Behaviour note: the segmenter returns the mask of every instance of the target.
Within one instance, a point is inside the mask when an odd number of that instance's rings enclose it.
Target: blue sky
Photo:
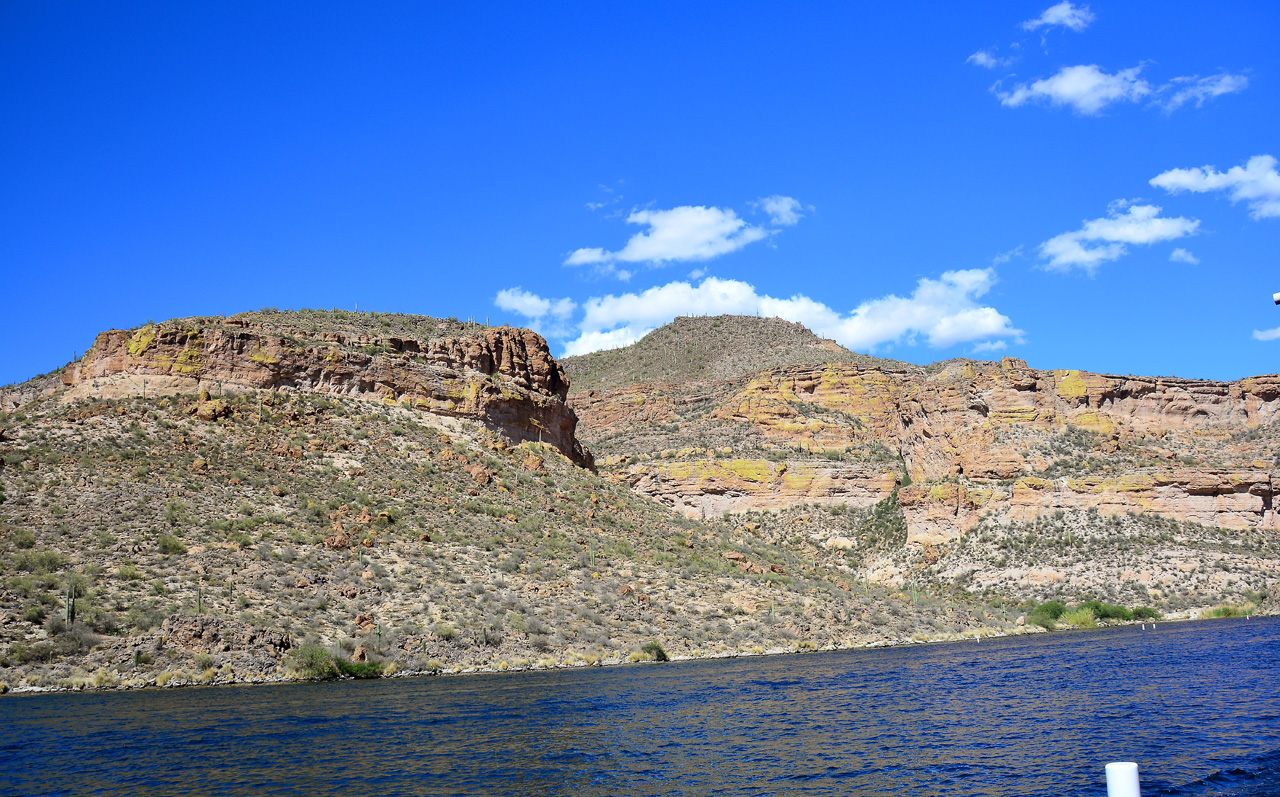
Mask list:
[[[581,5],[381,4],[374,10],[322,4],[135,4],[120,6],[23,2],[0,4],[0,383],[22,380],[66,362],[101,330],[183,315],[226,314],[268,306],[394,311],[535,325],[560,354],[626,342],[679,313],[756,312],[793,318],[858,350],[923,363],[956,356],[1025,358],[1035,367],[1225,378],[1280,371],[1280,310],[1269,299],[1280,287],[1280,49],[1280,10],[1272,3],[926,3]]]

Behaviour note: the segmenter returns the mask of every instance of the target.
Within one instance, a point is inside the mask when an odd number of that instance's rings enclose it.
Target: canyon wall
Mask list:
[[[574,438],[578,419],[565,402],[570,384],[541,337],[530,330],[507,327],[478,327],[461,334],[447,334],[425,340],[311,331],[230,318],[150,324],[132,331],[112,330],[100,334],[87,354],[61,372],[67,398],[165,394],[257,390],[294,390],[396,403],[432,414],[475,421],[514,442],[541,441],[552,445],[581,466],[592,466],[591,455]]]
[[[926,368],[847,362],[786,366],[710,385],[632,385],[607,391],[590,391],[570,397],[595,438],[641,428],[679,428],[682,445],[647,451],[640,436],[631,454],[612,452],[601,461],[637,490],[690,515],[780,508],[799,503],[872,505],[897,489],[909,525],[909,542],[927,544],[953,539],[988,513],[1023,521],[1066,509],[1096,509],[1099,513],[1151,512],[1224,528],[1275,527],[1271,470],[1276,468],[1272,422],[1280,399],[1280,375],[1267,375],[1232,382],[1097,374],[1073,370],[1037,370],[1014,358],[999,362],[953,361]]]

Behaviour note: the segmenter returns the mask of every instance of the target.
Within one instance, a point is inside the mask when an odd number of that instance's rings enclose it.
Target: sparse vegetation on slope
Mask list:
[[[14,686],[166,685],[306,677],[554,666],[671,657],[808,649],[955,634],[978,627],[1013,630],[1014,614],[984,615],[856,581],[842,556],[797,549],[716,519],[703,523],[687,519],[567,461],[547,445],[512,446],[468,423],[445,424],[404,407],[357,400],[268,392],[225,396],[225,413],[204,421],[198,396],[37,402],[0,417],[5,438],[0,478],[10,499],[0,509],[1,679]],[[75,619],[67,619],[68,594],[75,594]]]
[[[583,424],[565,407],[562,372],[533,332],[398,315],[265,311],[223,319],[186,319],[103,335],[101,350],[56,376],[7,390],[0,415],[0,681],[18,689],[167,685],[586,665],[948,639],[1193,614],[1217,605],[1220,616],[1274,610],[1280,540],[1273,525],[1228,528],[1118,507],[1149,500],[1238,523],[1269,495],[1274,424],[1237,431],[1229,413],[1259,413],[1232,397],[1247,388],[1255,403],[1270,395],[1270,383],[1190,386],[1215,399],[1199,410],[1187,385],[1130,385],[1078,372],[1035,372],[1013,359],[998,365],[956,360],[931,369],[860,358],[783,321],[753,318],[683,319],[624,353],[593,355],[568,368],[592,388],[571,394]],[[1177,427],[1143,426],[1102,414],[1089,390],[1141,409],[1180,414]],[[1065,496],[1110,505],[1044,509]],[[580,436],[605,454],[598,474]],[[1214,426],[1195,425],[1209,411],[1224,415]]]

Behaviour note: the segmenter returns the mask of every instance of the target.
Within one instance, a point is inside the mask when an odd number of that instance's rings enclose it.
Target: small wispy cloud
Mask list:
[[[1174,249],[1169,256],[1170,262],[1178,262],[1193,265],[1197,265],[1201,262],[1195,255],[1186,249],[1180,247]]]
[[[990,88],[1004,106],[1017,108],[1030,104],[1047,104],[1053,106],[1066,106],[1083,115],[1097,115],[1109,106],[1119,103],[1134,103],[1148,101],[1170,113],[1189,103],[1195,103],[1197,107],[1209,100],[1226,94],[1242,92],[1248,85],[1247,76],[1225,73],[1204,78],[1193,76],[1177,77],[1162,85],[1154,85],[1140,76],[1143,65],[1110,73],[1093,64],[1064,67],[1052,76],[1027,83],[1016,84],[1011,90],[1003,90],[1000,82]]]
[[[801,211],[805,209],[799,201],[789,196],[774,195],[769,197],[761,198],[752,203],[753,207],[759,208],[769,215],[772,224],[779,226],[794,226],[804,215]]]
[[[1192,76],[1176,77],[1162,88],[1162,92],[1165,96],[1156,102],[1168,112],[1172,112],[1191,101],[1200,108],[1207,101],[1222,95],[1243,92],[1248,86],[1248,76],[1223,72],[1209,77]]]
[[[1120,201],[1112,203],[1107,217],[1084,221],[1082,229],[1058,235],[1040,244],[1038,250],[1047,270],[1064,271],[1079,267],[1092,274],[1100,264],[1118,259],[1128,253],[1126,244],[1148,245],[1196,234],[1200,224],[1199,220],[1180,217],[1160,217],[1161,207]]]
[[[989,49],[985,49],[975,52],[966,59],[966,63],[972,64],[987,69],[994,69],[1006,66],[1012,63],[1016,59],[1011,57],[1007,58],[1001,58],[995,55],[995,53]]]
[[[1257,155],[1249,159],[1244,166],[1234,166],[1224,172],[1219,172],[1212,166],[1193,168],[1175,168],[1162,173],[1151,179],[1150,184],[1174,194],[1182,192],[1204,193],[1221,191],[1228,194],[1232,202],[1247,201],[1252,219],[1259,219],[1280,217],[1280,174],[1277,170],[1277,159],[1270,155]]]
[[[1253,339],[1260,341],[1270,341],[1280,339],[1280,327],[1267,330],[1253,330],[1252,335]]]
[[[1023,22],[1020,26],[1025,30],[1031,31],[1044,27],[1063,27],[1076,32],[1082,31],[1097,18],[1087,6],[1076,6],[1069,0],[1065,0],[1048,8],[1037,17]]]
[[[1023,252],[1023,246],[1019,245],[1013,249],[1007,251],[996,255],[992,258],[993,265],[1001,265],[1008,262],[1013,259],[1022,256]]]

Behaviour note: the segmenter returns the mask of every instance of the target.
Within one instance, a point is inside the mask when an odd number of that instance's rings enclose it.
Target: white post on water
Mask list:
[[[1114,762],[1106,764],[1105,771],[1108,797],[1140,797],[1139,769],[1135,762]]]

